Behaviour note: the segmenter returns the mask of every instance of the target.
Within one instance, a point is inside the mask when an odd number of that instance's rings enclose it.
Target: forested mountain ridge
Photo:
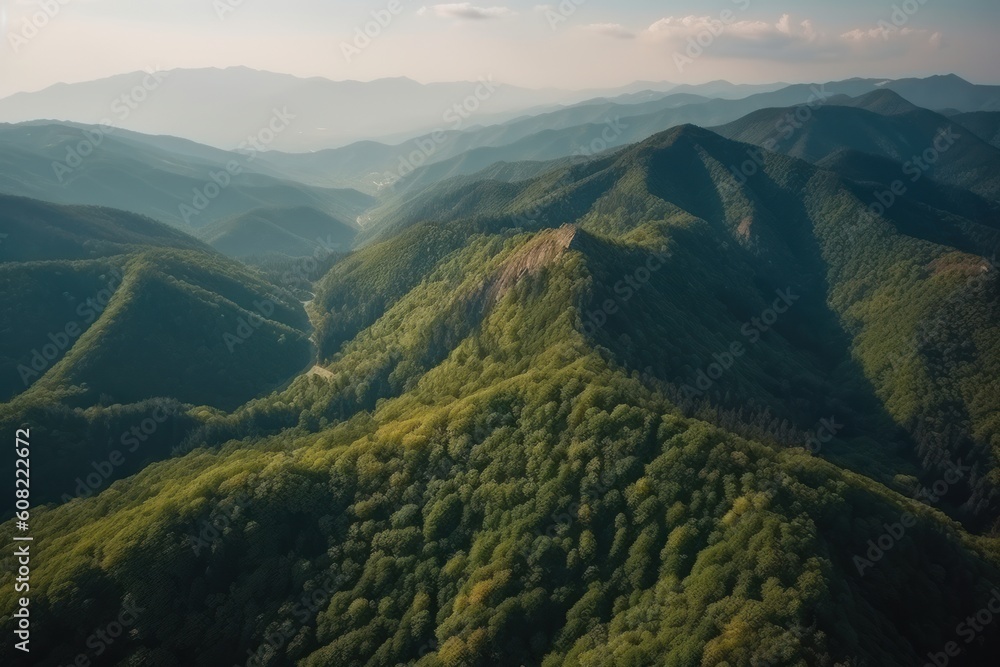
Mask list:
[[[989,225],[948,204],[907,197],[874,215],[867,186],[785,155],[766,154],[694,126],[681,126],[617,153],[524,180],[446,183],[426,191],[384,224],[379,239],[336,264],[320,283],[311,309],[324,371],[226,414],[203,414],[178,456],[151,465],[96,497],[36,510],[35,628],[48,665],[72,660],[96,619],[115,616],[124,602],[147,609],[107,656],[124,664],[219,664],[384,665],[779,665],[912,665],[955,639],[955,625],[984,605],[1000,579],[996,529],[1000,347],[996,338],[997,270],[990,262]],[[981,664],[997,651],[996,635],[982,633],[962,649],[964,664]],[[961,475],[942,496],[928,496],[950,460],[961,460]],[[759,154],[755,171],[738,180],[730,169]],[[888,529],[890,548],[877,548]]]
[[[973,132],[982,139],[995,147],[1000,148],[1000,111],[994,111],[990,112],[977,112],[960,114],[951,117],[957,122]]]
[[[299,303],[286,291],[179,231],[139,215],[93,207],[63,207],[22,198],[0,197],[0,271],[2,323],[0,327],[0,392],[8,403],[0,407],[0,421],[6,429],[30,420],[45,443],[33,460],[47,471],[32,487],[36,502],[54,501],[64,494],[77,495],[75,480],[93,474],[89,461],[104,460],[105,477],[135,473],[146,462],[167,456],[183,434],[201,421],[206,409],[192,412],[191,404],[231,409],[281,384],[310,360],[309,325]],[[108,453],[123,445],[128,440],[132,454],[121,468],[107,464]],[[139,440],[128,432],[139,423],[147,425]],[[149,422],[152,410],[159,419]]]
[[[310,207],[263,207],[213,224],[199,231],[199,236],[208,244],[230,257],[245,258],[253,256],[280,255],[291,257],[306,257],[317,252],[331,252],[334,248],[347,253],[352,247],[359,227],[353,220],[343,221]]]
[[[963,278],[985,277],[986,284],[973,291],[971,309],[984,333],[990,329],[989,313],[996,277],[993,255],[1000,244],[997,219],[987,214],[995,209],[972,196],[960,197],[958,206],[947,197],[927,203],[926,197],[903,198],[879,217],[870,213],[876,190],[775,155],[764,155],[765,164],[740,187],[731,169],[753,154],[750,147],[728,142],[710,132],[690,126],[673,130],[613,156],[522,183],[445,184],[420,196],[402,217],[387,221],[396,230],[426,219],[455,220],[457,237],[471,229],[501,228],[513,224],[531,227],[564,220],[579,220],[583,229],[592,229],[615,238],[631,238],[646,219],[654,220],[678,208],[710,223],[724,237],[716,242],[742,247],[766,267],[746,270],[745,276],[718,277],[720,292],[730,292],[748,276],[771,273],[774,289],[808,279],[816,292],[813,304],[829,304],[841,333],[821,329],[820,338],[835,341],[848,338],[839,354],[855,348],[854,362],[872,364],[858,381],[875,384],[882,393],[900,389],[896,379],[888,379],[878,348],[856,347],[871,342],[859,326],[883,323],[893,330],[910,336],[894,334],[903,356],[913,357],[913,338],[924,344],[925,328],[939,336],[934,296],[963,286]],[[351,313],[370,311],[365,323],[380,313],[381,303],[409,285],[381,285],[366,298],[368,281],[348,278],[340,289],[335,277],[357,265],[361,276],[377,264],[376,257],[401,258],[410,256],[404,248],[418,237],[447,239],[447,231],[404,231],[397,246],[367,249],[372,259],[364,262],[360,256],[338,267],[319,288],[318,303],[324,305],[358,303],[360,307],[334,313],[335,332],[353,320]],[[914,282],[913,311],[890,315],[875,311],[859,322],[862,295],[886,288],[866,277],[862,283],[852,276],[885,276],[887,271],[916,271],[933,280]],[[672,336],[665,332],[633,345],[647,356],[635,366],[642,371],[650,359],[668,359],[704,345],[697,338],[674,344],[659,355],[652,352]],[[989,375],[974,374],[978,381],[967,385],[968,399],[985,408],[995,387]],[[621,326],[620,333],[629,336],[662,328],[662,324],[644,322]],[[663,380],[679,385],[683,365],[673,361],[665,367]],[[745,398],[759,398],[772,392],[758,383],[746,389]],[[997,451],[988,432],[978,439],[980,449]],[[835,396],[846,384],[838,380],[822,393]],[[916,385],[906,402],[927,398]],[[936,259],[959,249],[971,255]],[[989,423],[996,415],[991,407],[980,415]],[[413,260],[428,262],[427,246]],[[725,298],[735,304],[749,300],[732,294]],[[892,243],[871,243],[889,232]],[[789,405],[787,397],[773,401],[776,408]],[[453,246],[442,240],[437,246],[443,253]],[[845,214],[843,201],[851,203],[855,212]],[[910,258],[891,270],[901,254]],[[787,350],[774,358],[795,358]],[[980,349],[995,356],[991,344]],[[823,356],[837,357],[828,347]],[[969,200],[987,208],[966,205]],[[895,362],[889,376],[900,369]],[[956,263],[956,269],[939,270]]]
[[[3,262],[6,335],[3,387],[8,397],[38,383],[57,392],[81,385],[92,399],[103,393],[113,400],[129,402],[160,396],[235,407],[255,394],[240,386],[256,373],[227,351],[223,332],[237,329],[239,318],[257,313],[265,318],[246,347],[287,340],[289,360],[276,359],[267,383],[276,383],[308,360],[307,321],[294,298],[192,238],[152,220],[124,212],[90,207],[62,207],[20,198],[3,198],[0,226],[8,236],[0,251]],[[214,370],[221,377],[206,381]],[[52,341],[58,350],[43,349]],[[145,367],[146,373],[130,372]]]
[[[737,121],[713,129],[725,137],[758,145],[815,163],[821,162],[842,151],[856,151],[893,160],[901,166],[894,178],[908,183],[927,178],[949,185],[966,189],[993,200],[1000,200],[1000,151],[954,120],[933,112],[915,107],[887,89],[858,98],[843,101],[835,100],[808,110],[808,116],[804,122],[795,121],[796,108],[768,109],[753,113]],[[781,122],[789,117],[794,122]]]
[[[202,147],[168,137],[146,137],[112,127],[33,123],[0,126],[0,193],[29,197],[61,204],[83,204],[112,207],[148,216],[189,232],[261,207],[312,207],[344,220],[353,220],[371,205],[372,198],[355,190],[308,186],[288,179],[265,166],[260,156],[266,145],[229,152]]]
[[[975,85],[955,76],[897,80],[857,79],[810,84],[795,84],[734,99],[704,99],[684,92],[657,94],[645,102],[630,99],[594,100],[564,108],[549,110],[496,124],[430,133],[393,145],[369,141],[307,154],[268,153],[262,161],[302,182],[325,186],[331,183],[379,194],[389,182],[407,178],[416,167],[420,183],[448,176],[468,175],[495,161],[541,160],[566,157],[584,147],[589,153],[600,152],[591,147],[616,148],[644,140],[666,128],[688,122],[708,126],[731,122],[760,109],[805,105],[832,98],[840,100],[886,93],[908,105],[938,110],[943,102],[965,112],[995,111],[1000,109],[1000,87]]]
[[[208,249],[188,235],[148,218],[113,209],[86,206],[64,207],[22,197],[0,195],[3,230],[10,240],[0,246],[0,262],[19,262],[91,259],[126,253],[132,250],[153,247],[167,247],[181,249]]]

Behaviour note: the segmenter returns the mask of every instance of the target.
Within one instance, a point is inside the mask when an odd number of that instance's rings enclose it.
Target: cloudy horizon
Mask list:
[[[636,81],[699,83],[721,79],[735,83],[810,82],[858,77],[895,78],[953,73],[976,83],[1000,83],[995,67],[1000,49],[991,32],[1000,8],[988,0],[962,0],[946,5],[935,0],[875,3],[850,0],[835,7],[816,2],[801,3],[791,10],[780,0],[687,0],[670,4],[669,10],[650,0],[614,4],[592,0],[565,0],[543,4],[526,0],[426,4],[407,0],[358,1],[329,6],[316,0],[293,0],[283,3],[261,0],[153,0],[140,5],[123,0],[7,0],[0,4],[0,25],[5,43],[0,50],[0,96],[156,67],[162,69],[242,66],[303,77],[364,81],[403,76],[422,82],[473,80],[488,74],[505,83],[524,87],[578,90],[621,87]]]

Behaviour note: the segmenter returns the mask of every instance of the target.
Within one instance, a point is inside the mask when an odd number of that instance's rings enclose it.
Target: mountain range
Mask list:
[[[472,173],[500,161],[545,160],[577,154],[587,155],[646,139],[666,127],[687,123],[711,126],[732,122],[752,112],[769,108],[809,105],[836,95],[854,97],[889,89],[917,106],[926,101],[933,110],[944,104],[969,112],[1000,109],[1000,87],[971,85],[958,77],[948,76],[923,79],[891,81],[858,79],[820,84],[796,84],[735,99],[711,99],[685,92],[671,92],[640,102],[600,99],[499,124],[457,132],[425,135],[399,145],[365,142],[306,155],[268,154],[265,159],[301,181],[319,184],[333,183],[373,193],[424,168],[453,176]]]
[[[91,204],[133,211],[185,229],[195,229],[265,206],[307,206],[350,221],[372,205],[372,198],[354,190],[313,187],[272,175],[274,171],[259,172],[261,164],[256,153],[232,153],[205,148],[194,150],[187,142],[103,133],[99,127],[34,124],[0,126],[0,193],[29,196],[61,204]]]
[[[907,81],[861,80],[759,91],[741,99],[703,98],[732,89],[662,90],[629,104],[603,99],[461,132],[439,146],[399,181],[378,187],[400,148],[372,142],[308,154],[263,152],[218,195],[210,220],[180,221],[167,203],[239,155],[176,138],[113,133],[74,171],[82,185],[58,190],[44,171],[89,127],[42,122],[0,128],[0,192],[0,224],[0,269],[4,317],[0,424],[9,433],[30,422],[36,467],[46,470],[33,509],[32,634],[41,664],[71,664],[97,624],[139,608],[122,639],[104,646],[108,665],[402,665],[915,665],[944,654],[952,665],[988,665],[1000,648],[1000,634],[983,628],[955,652],[941,653],[1000,586],[1000,271],[1000,224],[993,91],[949,76]],[[7,621],[15,608],[13,555],[0,568],[0,615]],[[128,450],[129,434],[151,419],[152,431]]]

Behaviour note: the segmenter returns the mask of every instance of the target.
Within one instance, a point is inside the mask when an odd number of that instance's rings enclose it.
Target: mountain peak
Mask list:
[[[637,146],[637,148],[647,147],[656,150],[668,149],[677,146],[704,145],[714,145],[723,140],[718,134],[699,126],[690,123],[686,123],[671,128],[651,137]]]
[[[959,82],[968,84],[969,82],[960,76],[954,73],[950,73],[948,74],[938,75],[927,77],[932,80],[945,80],[955,82]]]
[[[848,106],[863,109],[884,115],[896,115],[913,111],[919,108],[891,89],[881,88],[877,90],[839,103],[840,106]]]

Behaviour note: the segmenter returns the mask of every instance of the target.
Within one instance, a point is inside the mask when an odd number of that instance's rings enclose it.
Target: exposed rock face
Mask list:
[[[554,261],[571,247],[578,234],[577,226],[570,224],[566,224],[558,228],[543,232],[535,239],[526,245],[511,257],[485,287],[486,301],[489,305],[496,304],[515,285],[524,278],[530,275],[536,275],[546,266]]]

